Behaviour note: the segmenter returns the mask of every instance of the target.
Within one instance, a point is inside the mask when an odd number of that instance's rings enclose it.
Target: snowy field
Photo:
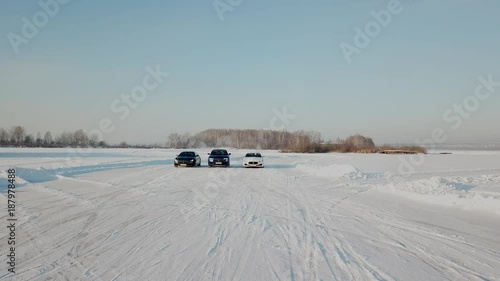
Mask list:
[[[451,155],[428,154],[422,164],[414,167],[414,173],[399,174],[400,155],[323,154],[281,154],[275,151],[263,151],[266,167],[262,169],[242,169],[241,162],[246,150],[232,150],[232,168],[207,168],[207,150],[197,150],[202,156],[203,165],[199,168],[173,168],[173,159],[179,150],[97,150],[85,155],[70,154],[64,149],[16,149],[2,148],[0,152],[0,192],[1,210],[0,253],[2,257],[0,279],[9,280],[346,280],[500,280],[500,152],[455,152]],[[7,172],[8,168],[16,168],[17,184],[16,275],[8,274],[6,266],[8,250],[6,198]]]

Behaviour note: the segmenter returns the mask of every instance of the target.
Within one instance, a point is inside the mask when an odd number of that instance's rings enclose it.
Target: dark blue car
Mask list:
[[[208,160],[208,166],[210,167],[214,167],[218,166],[223,167],[229,167],[230,165],[230,157],[231,153],[228,153],[227,150],[223,149],[214,149],[207,155],[209,155]]]

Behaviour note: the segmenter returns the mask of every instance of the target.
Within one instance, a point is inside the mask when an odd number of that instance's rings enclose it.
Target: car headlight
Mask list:
[[[195,159],[191,159],[190,162],[193,162],[194,160]]]
[[[229,162],[229,158],[224,158],[223,160],[227,162],[228,160]]]
[[[213,162],[213,158],[209,158],[209,160],[208,158],[209,162]]]
[[[175,161],[173,162],[178,163],[178,160],[176,159],[173,160]]]

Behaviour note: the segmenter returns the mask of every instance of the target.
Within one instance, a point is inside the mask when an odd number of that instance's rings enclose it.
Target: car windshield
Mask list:
[[[178,155],[180,156],[187,156],[191,157],[195,156],[195,153],[193,152],[183,152]]]
[[[211,153],[211,155],[228,155],[228,152],[225,150],[213,150]]]
[[[247,153],[245,157],[262,157],[260,153]]]

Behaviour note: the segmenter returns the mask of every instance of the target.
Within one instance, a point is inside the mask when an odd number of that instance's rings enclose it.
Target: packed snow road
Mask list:
[[[5,261],[0,279],[11,280],[500,280],[500,153],[461,153],[450,155],[430,155],[410,174],[399,174],[400,157],[391,155],[350,155],[330,154],[318,155],[282,154],[272,151],[263,151],[266,167],[262,169],[241,169],[241,159],[246,151],[232,151],[231,168],[208,168],[205,157],[201,168],[173,168],[173,159],[179,150],[108,150],[81,157],[54,154],[52,149],[38,154],[38,150],[4,149],[0,151],[0,180],[5,187],[8,168],[17,168],[17,221],[16,274],[7,273]],[[0,253],[4,259],[8,252],[6,227],[2,226]],[[3,206],[0,221],[7,223],[7,213]],[[5,205],[7,200],[3,189],[0,201]]]

